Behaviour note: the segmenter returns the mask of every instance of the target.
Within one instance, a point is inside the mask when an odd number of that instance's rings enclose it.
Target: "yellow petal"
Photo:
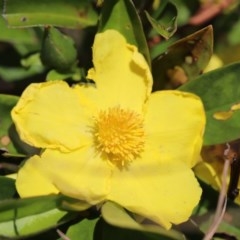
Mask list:
[[[196,165],[193,170],[194,170],[196,176],[204,182],[211,186],[213,188],[218,191],[220,191],[222,185],[221,181],[223,169],[223,163],[221,160],[217,159],[210,162],[203,161]],[[240,195],[238,195],[234,201],[235,203],[240,204]],[[230,173],[227,177],[227,182],[231,181],[230,180]],[[240,187],[240,181],[239,179],[238,186],[238,190]]]
[[[185,163],[181,162],[174,162],[167,159],[161,159],[161,155],[155,150],[151,149],[144,153],[141,159],[137,159],[132,162],[127,169],[120,170],[116,169],[113,174],[112,181],[112,188],[110,193],[108,199],[121,205],[130,211],[149,219],[161,225],[167,229],[169,229],[172,224],[178,224],[187,220],[190,216],[194,207],[198,204],[201,194],[201,190],[197,181],[195,178],[193,173]]]
[[[26,161],[24,165],[19,171],[17,176],[16,185],[17,190],[21,198],[29,197],[45,195],[51,194],[55,194],[59,193],[59,191],[54,185],[44,174],[38,166],[39,165],[41,165],[41,160],[39,156],[35,155]]]
[[[129,108],[138,111],[142,111],[142,107],[143,103],[150,94],[152,86],[152,79],[149,67],[143,56],[138,52],[136,47],[128,44],[123,36],[115,30],[108,30],[103,33],[100,33],[96,35],[93,47],[93,58],[94,68],[90,69],[88,73],[88,77],[96,82],[97,87],[100,91],[105,102],[104,107],[119,105],[124,108]]]
[[[219,190],[221,187],[221,176],[223,167],[221,167],[221,171],[216,171],[213,166],[209,163],[202,161],[194,167],[194,171],[197,177],[206,183],[212,186],[214,189]]]
[[[21,195],[25,195],[25,191],[31,191],[31,185],[33,185],[31,178],[33,177],[34,172],[38,170],[45,178],[43,184],[48,181],[56,187],[62,194],[85,201],[91,204],[96,204],[104,199],[109,190],[109,180],[111,173],[111,167],[107,162],[101,159],[99,155],[96,154],[92,148],[84,147],[82,149],[74,151],[70,153],[62,153],[56,150],[45,150],[41,157],[36,156],[28,161],[26,167],[30,165],[33,170],[33,173],[25,170],[25,164],[19,173],[19,178],[17,178],[18,186],[25,186],[20,188],[18,188]],[[35,183],[40,186],[43,179],[39,178],[39,182]],[[44,194],[44,187],[42,190],[42,194]],[[47,194],[46,190],[45,194]]]
[[[67,151],[81,147],[89,143],[91,136],[89,126],[95,107],[94,103],[95,99],[89,99],[94,94],[91,92],[96,92],[96,89],[92,87],[80,87],[70,88],[64,81],[53,81],[51,82],[36,84],[32,84],[25,90],[16,106],[12,109],[12,117],[22,140],[33,146],[43,148],[57,148],[63,151]]]
[[[191,167],[198,163],[200,151],[202,146],[202,140],[205,124],[205,115],[202,103],[198,97],[192,94],[178,91],[162,91],[160,92],[156,92],[151,95],[148,102],[145,119],[147,139],[150,142],[158,148],[161,155],[171,156],[174,161],[182,161],[186,163]]]

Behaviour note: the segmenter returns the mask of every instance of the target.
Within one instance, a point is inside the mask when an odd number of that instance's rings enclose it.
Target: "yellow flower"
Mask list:
[[[16,182],[17,189],[21,197],[27,197],[61,192],[63,194],[86,201],[93,205],[108,200],[116,202],[132,212],[147,218],[167,228],[187,220],[198,203],[201,193],[199,185],[191,169],[196,164],[202,144],[202,138],[205,121],[205,117],[202,104],[198,97],[192,94],[178,91],[160,91],[151,94],[152,78],[149,67],[135,46],[128,44],[123,36],[115,30],[109,30],[96,35],[93,47],[93,60],[94,68],[89,70],[88,78],[94,80],[95,84],[70,86],[62,81],[55,81],[37,84],[31,84],[25,91],[12,112],[12,117],[22,140],[36,147],[45,149],[40,156],[36,155],[31,157],[20,170]]]

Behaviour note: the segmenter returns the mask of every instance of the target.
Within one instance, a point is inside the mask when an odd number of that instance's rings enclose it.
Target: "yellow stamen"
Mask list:
[[[143,151],[144,143],[144,137],[143,120],[141,116],[137,113],[133,111],[120,108],[121,107],[117,106],[104,111],[100,111],[95,123],[95,130],[94,134],[96,142],[96,147],[99,151],[107,156],[110,161],[119,165],[123,166],[128,162],[133,160]]]

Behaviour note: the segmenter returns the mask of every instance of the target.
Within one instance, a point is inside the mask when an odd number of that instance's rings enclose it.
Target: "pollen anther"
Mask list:
[[[127,163],[135,159],[143,151],[145,139],[143,119],[141,115],[131,110],[123,109],[118,106],[102,111],[100,111],[95,121],[94,134],[96,145],[97,150],[106,155],[111,162],[124,166]]]

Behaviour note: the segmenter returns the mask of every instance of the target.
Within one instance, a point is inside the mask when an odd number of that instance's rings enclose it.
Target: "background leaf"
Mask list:
[[[0,121],[1,125],[0,130],[0,148],[3,148],[12,153],[17,153],[17,151],[14,146],[9,136],[9,131],[12,124],[12,120],[10,114],[10,113],[12,109],[16,104],[19,98],[16,96],[15,96],[0,94]]]
[[[98,220],[97,218],[95,219],[85,219],[77,223],[72,225],[68,230],[66,234],[69,239],[74,240],[93,240],[94,238],[94,234],[95,226]]]
[[[160,236],[164,237],[167,239],[183,240],[184,236],[180,233],[176,231],[172,230],[166,230],[163,228],[154,224],[141,224],[136,221],[120,206],[115,203],[108,201],[103,205],[101,210],[102,212],[103,219],[108,223],[115,226],[122,228],[131,229],[140,231],[156,233]]]
[[[240,67],[240,63],[235,63],[213,71],[204,74],[200,76],[196,79],[186,84],[182,85],[179,89],[183,91],[186,91],[194,93],[199,96],[202,100],[206,111],[207,122],[204,137],[204,145],[211,145],[223,143],[231,141],[240,138],[240,120],[240,110],[233,111],[233,113],[231,117],[225,120],[218,120],[214,118],[214,113],[224,111],[231,111],[231,107],[239,103],[240,103],[240,86],[239,81]]]
[[[51,195],[47,196],[37,197],[30,198],[0,201],[0,230],[0,237],[6,236],[7,237],[15,237],[26,236],[31,234],[35,234],[44,230],[52,228],[69,221],[73,219],[77,216],[77,212],[69,212],[61,210],[58,208],[62,201],[67,198],[61,195]]]
[[[75,28],[81,28],[96,25],[97,21],[97,13],[93,10],[91,2],[86,0],[84,1],[73,0],[69,1],[65,0],[57,0],[53,1],[43,0],[40,1],[36,0],[26,0],[22,1],[16,0],[5,0],[3,8],[4,9],[3,14],[4,18],[7,20],[9,27],[23,27],[51,25],[62,27]]]
[[[16,193],[15,182],[15,180],[13,179],[1,176],[0,177],[0,203],[3,200],[13,198]],[[1,230],[0,232],[1,234]]]
[[[166,39],[168,39],[176,32],[177,28],[177,9],[174,4],[171,3],[166,0],[162,1],[160,1],[160,5],[158,9],[155,13],[153,18],[149,13],[145,11],[147,18],[155,31]]]
[[[77,53],[76,49],[74,45],[74,41],[68,36],[62,33],[57,29],[53,27],[47,27],[46,29],[45,27],[45,32],[42,45],[41,54],[41,59],[44,64],[48,67],[53,68],[61,72],[65,72],[71,69],[74,64],[75,62],[76,64]]]
[[[148,48],[146,40],[141,22],[136,10],[131,0],[105,0],[104,2],[99,24],[99,32],[103,32],[107,29],[113,29],[117,30],[127,39],[128,43],[132,44],[138,47],[139,51],[144,55],[148,63],[150,64],[150,57]]]
[[[95,233],[96,239],[93,240],[113,240],[111,239],[118,240],[172,240],[176,238],[171,238],[170,236],[164,235],[160,235],[155,233],[140,231],[126,228],[122,228],[111,225],[101,219],[97,222]],[[184,238],[183,238],[181,239],[186,239]]]
[[[152,62],[152,72],[154,80],[153,91],[164,89],[175,88],[186,82],[191,80],[197,77],[203,70],[207,65],[211,57],[213,48],[213,30],[211,26],[209,26],[188,36],[179,40],[170,46],[168,47],[167,51],[156,58]]]
[[[16,50],[22,55],[25,55],[32,51],[36,51],[39,50],[40,45],[39,40],[36,35],[36,33],[34,29],[29,29],[31,28],[25,29],[18,29],[8,28],[7,25],[2,16],[0,16],[0,30],[1,28],[0,35],[0,41],[5,42],[7,42],[13,45]]]
[[[22,59],[21,62],[22,66],[20,67],[12,67],[6,66],[0,67],[0,76],[7,82],[11,82],[20,81],[24,79],[35,75],[40,74],[44,72],[45,68],[42,63],[40,59],[39,53],[35,53],[35,54],[30,55],[27,57]]]

